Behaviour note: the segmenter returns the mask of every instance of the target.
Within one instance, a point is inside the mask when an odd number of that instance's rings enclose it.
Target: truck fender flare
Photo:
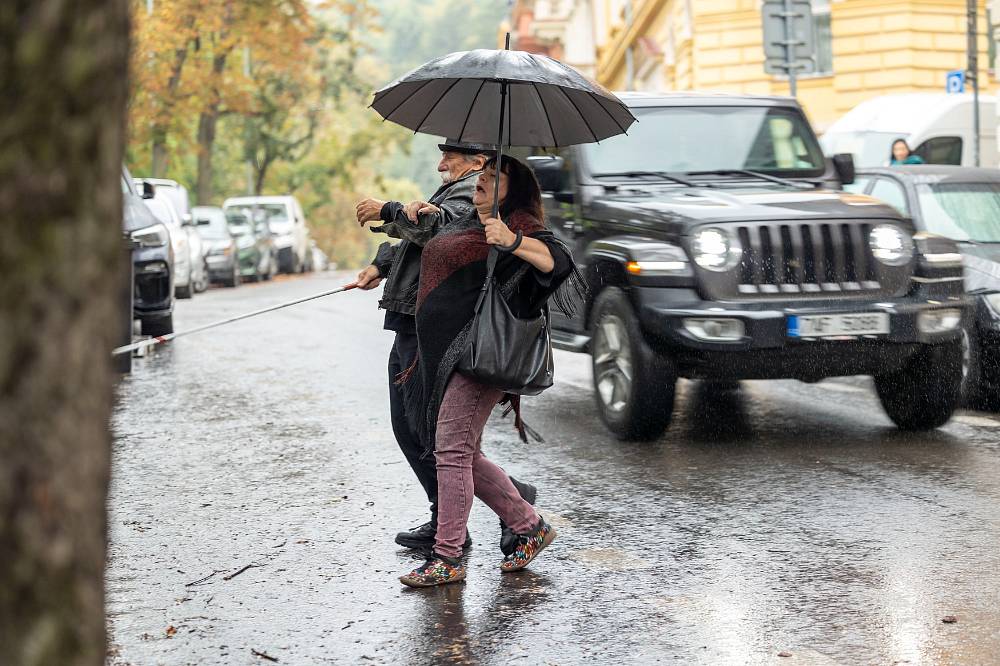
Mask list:
[[[632,282],[626,267],[629,262],[640,261],[642,257],[654,252],[667,249],[683,251],[679,244],[653,238],[628,235],[621,235],[603,238],[592,242],[587,247],[584,254],[584,272],[590,292],[585,313],[588,323],[590,318],[593,304],[600,293],[607,287],[616,287],[622,289],[633,303],[633,307],[637,305],[633,299]]]

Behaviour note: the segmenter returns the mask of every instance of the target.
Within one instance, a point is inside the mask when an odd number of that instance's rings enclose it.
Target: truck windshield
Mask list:
[[[828,132],[822,137],[821,142],[826,154],[833,155],[839,153],[852,153],[857,168],[883,166],[890,162],[892,145],[895,140],[900,138],[907,139],[907,134],[898,132],[852,131],[841,131],[839,132]]]
[[[1000,243],[1000,183],[937,183],[917,185],[917,191],[925,230],[960,241],[969,241],[987,243]]]
[[[638,171],[655,171],[676,173],[729,170],[750,170],[788,176],[820,176],[824,170],[824,157],[815,136],[802,115],[794,110],[770,107],[701,107],[637,108],[632,111],[639,121],[631,127],[628,134],[584,146],[585,155],[593,175]]]

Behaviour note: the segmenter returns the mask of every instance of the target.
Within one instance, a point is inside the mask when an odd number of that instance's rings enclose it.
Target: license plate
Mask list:
[[[792,315],[787,317],[787,332],[789,337],[798,338],[819,338],[870,335],[885,335],[890,332],[889,313],[853,313],[851,314],[817,315]]]

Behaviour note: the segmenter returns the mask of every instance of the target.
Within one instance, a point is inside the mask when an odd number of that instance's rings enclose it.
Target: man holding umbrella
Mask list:
[[[382,243],[371,264],[358,274],[357,287],[367,290],[375,288],[387,277],[380,308],[386,310],[384,329],[395,332],[395,340],[390,353],[388,367],[391,421],[396,440],[431,503],[431,520],[411,530],[397,533],[395,543],[408,548],[429,550],[434,546],[437,527],[437,477],[434,457],[426,455],[423,446],[409,424],[404,412],[402,390],[395,382],[396,377],[414,363],[417,350],[416,324],[414,316],[419,279],[422,248],[443,226],[473,211],[472,198],[478,176],[494,147],[448,140],[438,146],[443,154],[437,168],[444,184],[426,202],[416,201],[406,204],[369,198],[357,204],[356,213],[359,224],[381,221],[382,225],[370,227],[371,231],[403,240],[399,244]],[[513,481],[523,498],[534,504],[536,492],[533,486]],[[509,548],[514,538],[506,529],[501,548]],[[471,546],[471,539],[467,537],[464,547]]]

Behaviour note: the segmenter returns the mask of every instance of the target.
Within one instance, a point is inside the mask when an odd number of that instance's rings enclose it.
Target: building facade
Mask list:
[[[613,90],[722,90],[731,92],[784,95],[790,93],[787,76],[765,72],[761,0],[517,0],[511,15],[517,25],[515,40],[534,40]],[[811,0],[813,33],[816,45],[812,58],[812,73],[798,76],[798,98],[820,131],[860,102],[883,94],[907,92],[945,92],[946,72],[966,68],[967,32],[967,0]],[[979,0],[980,91],[992,92],[995,87],[991,73],[988,5],[1000,4],[994,0]]]

